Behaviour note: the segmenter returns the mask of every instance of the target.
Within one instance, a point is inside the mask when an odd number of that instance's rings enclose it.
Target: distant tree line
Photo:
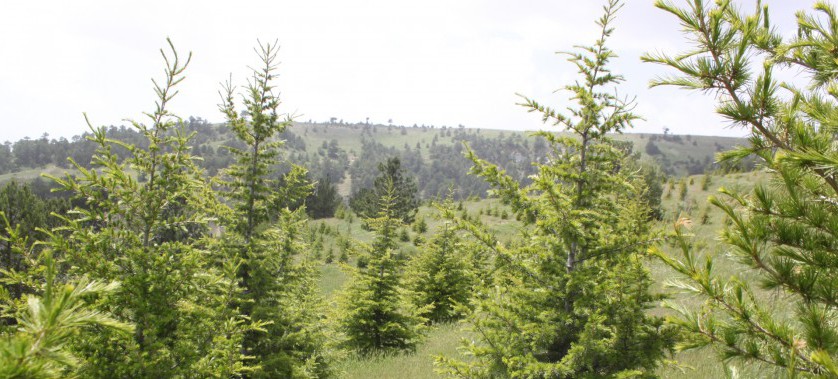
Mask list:
[[[333,184],[339,185],[351,177],[350,193],[354,194],[365,188],[371,188],[378,173],[378,165],[394,157],[398,157],[403,168],[417,179],[418,192],[421,199],[437,198],[452,195],[458,200],[472,196],[484,197],[490,186],[482,178],[466,173],[472,163],[463,156],[466,145],[481,156],[495,162],[511,176],[525,185],[534,171],[531,162],[543,162],[550,152],[547,144],[542,137],[526,138],[523,133],[510,132],[487,136],[474,129],[456,128],[406,127],[343,123],[338,127],[358,130],[362,139],[360,148],[356,150],[348,147],[344,141],[333,138],[314,145],[308,133],[321,134],[327,126],[316,124],[303,124],[293,131],[293,126],[276,135],[275,139],[283,141],[283,159],[276,159],[272,174],[276,180],[289,171],[291,163],[306,167],[312,182],[326,179]],[[47,134],[38,139],[25,139],[0,145],[0,174],[53,165],[63,168],[70,168],[68,158],[88,169],[96,146],[89,138],[93,135],[89,132],[69,139],[50,139]],[[697,174],[710,170],[743,171],[754,169],[753,159],[745,160],[734,166],[718,166],[713,157],[714,151],[721,151],[725,148],[717,142],[713,151],[707,151],[702,159],[690,154],[681,157],[671,154],[673,144],[691,148],[696,139],[671,135],[661,136],[640,136],[646,140],[645,145],[636,149],[655,159],[666,175]],[[212,124],[199,117],[190,117],[184,121],[184,131],[195,135],[189,141],[190,152],[199,159],[196,164],[212,177],[234,161],[229,149],[239,149],[243,147],[223,124]],[[433,133],[431,143],[399,146],[386,145],[375,138],[379,129],[397,130],[401,133]],[[110,126],[105,128],[106,138],[143,148],[147,143],[134,128],[123,126]],[[119,159],[124,159],[129,152],[118,144],[112,148]],[[660,148],[666,143],[668,154]]]

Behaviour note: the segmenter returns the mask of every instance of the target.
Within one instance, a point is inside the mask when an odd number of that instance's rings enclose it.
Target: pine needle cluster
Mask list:
[[[729,218],[721,238],[736,263],[737,273],[730,278],[719,273],[720,258],[702,257],[703,253],[692,244],[686,218],[675,224],[674,253],[657,252],[663,261],[680,275],[676,287],[707,300],[697,309],[671,304],[681,315],[672,320],[686,331],[689,338],[680,347],[686,349],[714,346],[725,364],[746,363],[766,368],[779,377],[838,377],[838,335],[835,328],[836,316],[838,225],[838,150],[835,141],[838,112],[838,53],[838,16],[829,2],[815,2],[815,13],[797,12],[797,35],[786,40],[771,26],[769,8],[758,3],[754,13],[743,13],[730,1],[717,1],[713,4],[695,0],[681,7],[659,0],[656,5],[679,20],[694,49],[678,55],[648,54],[644,60],[668,67],[678,74],[653,81],[652,86],[672,86],[706,92],[719,99],[717,112],[733,124],[750,132],[749,145],[718,155],[721,162],[732,162],[755,156],[772,179],[748,193],[724,188],[709,201]],[[809,81],[806,89],[778,80],[778,72],[790,68]]]

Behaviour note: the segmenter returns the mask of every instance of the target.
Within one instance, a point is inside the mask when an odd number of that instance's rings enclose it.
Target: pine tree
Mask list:
[[[457,235],[455,229],[446,224],[444,229],[422,248],[419,255],[414,258],[408,271],[408,287],[412,294],[412,302],[417,309],[427,309],[421,315],[434,323],[455,321],[464,317],[464,310],[469,308],[475,282],[475,276],[470,269],[468,260],[469,256],[465,246]]]
[[[334,217],[338,206],[343,202],[338,192],[336,186],[332,183],[330,178],[326,177],[318,181],[312,193],[306,199],[306,210],[310,217],[316,219]]]
[[[72,348],[83,361],[78,374],[83,377],[118,377],[153,378],[212,374],[199,368],[201,360],[221,358],[213,347],[213,334],[228,320],[208,310],[224,301],[224,278],[212,269],[207,252],[201,249],[209,215],[217,205],[203,176],[189,152],[189,136],[184,134],[181,120],[167,110],[190,59],[182,60],[170,42],[171,54],[162,52],[166,65],[164,82],[153,81],[157,99],[155,110],[146,114],[151,124],[132,121],[133,126],[145,140],[146,148],[107,139],[105,128],[92,128],[90,139],[99,146],[89,169],[70,159],[78,174],[54,179],[63,189],[72,193],[76,201],[85,204],[62,218],[64,225],[48,235],[47,244],[70,270],[63,274],[72,277],[85,277],[102,282],[119,282],[120,286],[109,296],[101,300],[101,307],[112,313],[117,320],[135,325],[133,334],[127,335],[106,329],[74,339]],[[221,340],[241,333],[249,327],[237,313],[230,318],[242,321],[236,329],[216,338]],[[124,161],[114,152],[117,146],[126,148],[128,157]],[[229,363],[243,370],[239,357]]]
[[[415,221],[412,225],[413,230],[417,233],[419,234],[423,234],[427,232],[428,230],[428,225],[424,217],[422,217]]]
[[[37,257],[37,268],[30,271],[24,281],[28,285],[35,276],[39,284],[37,289],[40,295],[30,294],[26,296],[25,307],[12,311],[5,307],[5,301],[0,301],[6,314],[17,314],[16,328],[7,330],[0,329],[0,378],[56,378],[77,377],[79,361],[69,350],[73,337],[79,335],[83,329],[103,328],[131,334],[133,326],[118,321],[89,303],[90,299],[113,291],[119,287],[117,283],[104,284],[86,279],[64,284],[57,281],[56,263],[49,250]],[[10,230],[5,240],[15,246],[22,247],[26,245],[21,236]],[[7,283],[16,280],[16,276],[3,271],[3,281]]]
[[[541,113],[543,119],[572,133],[572,138],[545,132],[538,133],[552,146],[553,155],[535,165],[537,172],[531,185],[523,187],[496,166],[478,158],[471,150],[468,154],[474,163],[473,171],[494,186],[494,191],[532,228],[523,231],[518,241],[508,246],[500,243],[484,228],[466,220],[459,223],[493,252],[498,268],[492,286],[482,289],[483,295],[470,318],[478,340],[465,346],[474,359],[466,363],[440,357],[441,368],[450,375],[458,377],[518,377],[541,378],[614,377],[651,377],[672,343],[672,332],[662,326],[664,320],[647,315],[647,309],[658,298],[650,293],[651,280],[642,263],[643,254],[653,240],[648,223],[649,208],[643,203],[643,180],[633,171],[623,170],[626,151],[613,143],[605,134],[622,132],[637,118],[631,111],[633,104],[615,96],[611,88],[623,79],[607,69],[607,64],[615,54],[604,45],[612,30],[610,25],[621,4],[611,0],[597,24],[601,27],[601,36],[594,45],[566,55],[578,69],[583,79],[565,87],[578,106],[565,115],[525,97],[522,105],[531,111]]]
[[[311,192],[311,185],[305,180],[307,172],[297,165],[282,178],[281,184],[270,178],[282,143],[275,138],[292,124],[289,116],[284,118],[276,111],[281,102],[274,92],[273,80],[275,76],[277,44],[260,44],[257,52],[261,61],[244,91],[244,112],[238,112],[235,103],[235,88],[228,82],[222,92],[223,103],[219,106],[227,118],[228,124],[244,148],[228,148],[237,161],[225,172],[228,179],[224,184],[227,188],[226,196],[232,208],[224,220],[228,228],[224,238],[224,258],[242,261],[236,278],[246,293],[244,297],[230,304],[252,320],[266,324],[262,331],[253,330],[245,335],[243,353],[254,357],[261,369],[255,373],[256,377],[298,377],[321,376],[329,373],[324,353],[325,333],[319,322],[319,302],[315,294],[314,271],[306,256],[300,257],[308,248],[301,242],[299,231],[304,218],[302,210],[290,211],[288,207],[301,201]]]
[[[19,184],[13,180],[0,187],[0,213],[4,222],[0,228],[0,270],[4,270],[9,273],[18,272],[26,272],[30,267],[31,259],[37,259],[39,248],[29,249],[45,236],[39,229],[50,229],[59,219],[50,216],[51,213],[64,214],[69,207],[68,201],[61,198],[45,200],[34,194],[29,184]],[[23,299],[23,295],[29,292],[29,288],[21,283],[17,282],[10,284],[4,284],[0,292],[12,299]],[[14,322],[10,319],[4,319],[0,315],[0,325]],[[21,250],[11,241],[21,241],[25,246]]]
[[[663,261],[681,275],[678,287],[707,300],[701,306],[688,308],[672,304],[681,314],[675,321],[689,336],[681,347],[687,349],[714,346],[723,362],[737,361],[766,368],[776,377],[838,377],[838,340],[836,306],[838,259],[838,179],[835,175],[838,164],[838,148],[835,143],[838,114],[837,60],[838,16],[830,4],[820,1],[815,4],[816,14],[797,13],[798,33],[787,41],[772,28],[767,7],[758,6],[754,14],[742,14],[729,0],[706,4],[701,0],[693,0],[682,8],[661,0],[655,4],[678,19],[696,47],[684,55],[646,55],[645,60],[672,68],[679,74],[654,81],[652,85],[668,85],[707,92],[720,100],[716,111],[729,121],[750,131],[750,145],[720,154],[721,163],[735,163],[747,157],[757,157],[771,178],[769,184],[759,185],[747,192],[724,189],[709,201],[728,217],[721,237],[736,262],[733,276],[718,274],[716,267],[728,264],[721,257],[700,259],[702,252],[691,243],[687,218],[677,222],[675,245],[680,257],[658,252]],[[806,90],[778,80],[776,72],[789,67],[800,80],[809,80]]]
[[[392,208],[397,202],[392,185],[380,200],[379,217],[366,220],[377,235],[372,245],[365,248],[366,252],[362,257],[366,264],[353,272],[353,280],[341,297],[341,314],[338,328],[345,336],[345,345],[363,355],[393,351],[413,350],[420,339],[424,320],[408,302],[403,292],[402,273],[404,263],[397,249],[396,234],[401,221],[395,217]]]
[[[377,217],[380,211],[380,200],[389,190],[389,185],[393,188],[395,200],[391,210],[396,217],[408,224],[413,222],[419,206],[418,190],[415,178],[409,176],[406,170],[401,167],[400,158],[394,157],[379,164],[378,169],[380,173],[376,178],[372,189],[364,189],[355,194],[350,200],[350,205],[355,212],[362,217],[371,218]]]

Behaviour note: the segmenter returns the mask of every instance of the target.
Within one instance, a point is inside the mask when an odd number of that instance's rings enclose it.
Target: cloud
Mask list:
[[[530,129],[542,127],[538,118],[515,105],[519,92],[562,108],[561,97],[553,92],[575,78],[575,69],[554,52],[593,42],[598,32],[593,22],[600,12],[599,2],[537,0],[521,2],[500,0],[424,1],[420,2],[315,0],[302,2],[224,1],[184,2],[156,0],[137,2],[76,1],[10,2],[0,14],[0,48],[4,52],[0,59],[0,113],[0,140],[13,140],[46,132],[54,136],[72,136],[86,130],[81,113],[87,111],[96,124],[119,124],[123,118],[137,118],[154,104],[149,78],[161,76],[162,62],[157,51],[169,35],[182,52],[193,51],[195,56],[172,109],[182,116],[200,116],[215,122],[222,119],[216,108],[218,84],[232,74],[235,83],[243,83],[248,75],[247,66],[258,63],[252,49],[259,37],[264,42],[278,40],[281,46],[278,84],[286,111],[304,115],[302,119],[326,120],[332,116],[355,122],[370,117],[372,121],[445,125],[464,124],[471,127]],[[639,110],[647,120],[638,124],[638,131],[659,132],[666,125],[676,133],[709,134],[736,134],[712,115],[712,99],[672,90],[648,90],[647,84],[662,68],[639,63],[639,54],[652,50],[677,51],[685,44],[675,21],[652,6],[652,0],[630,0],[618,16],[611,47],[620,55],[613,68],[628,78],[621,92],[638,95]],[[793,11],[812,2],[769,1],[778,10],[774,21],[793,26]]]

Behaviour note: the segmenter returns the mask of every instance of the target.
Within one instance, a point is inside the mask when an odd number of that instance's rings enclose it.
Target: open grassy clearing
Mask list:
[[[457,356],[461,339],[469,337],[469,333],[463,330],[463,325],[455,323],[437,326],[430,330],[424,342],[417,349],[415,353],[367,358],[351,357],[340,364],[338,368],[341,378],[352,379],[395,378],[430,379],[439,377],[434,370],[433,357],[438,355]]]
[[[3,184],[13,180],[20,182],[28,182],[44,175],[48,175],[61,177],[67,172],[73,173],[76,171],[58,167],[54,165],[50,165],[45,167],[29,169],[14,172],[0,175],[0,184]]]

